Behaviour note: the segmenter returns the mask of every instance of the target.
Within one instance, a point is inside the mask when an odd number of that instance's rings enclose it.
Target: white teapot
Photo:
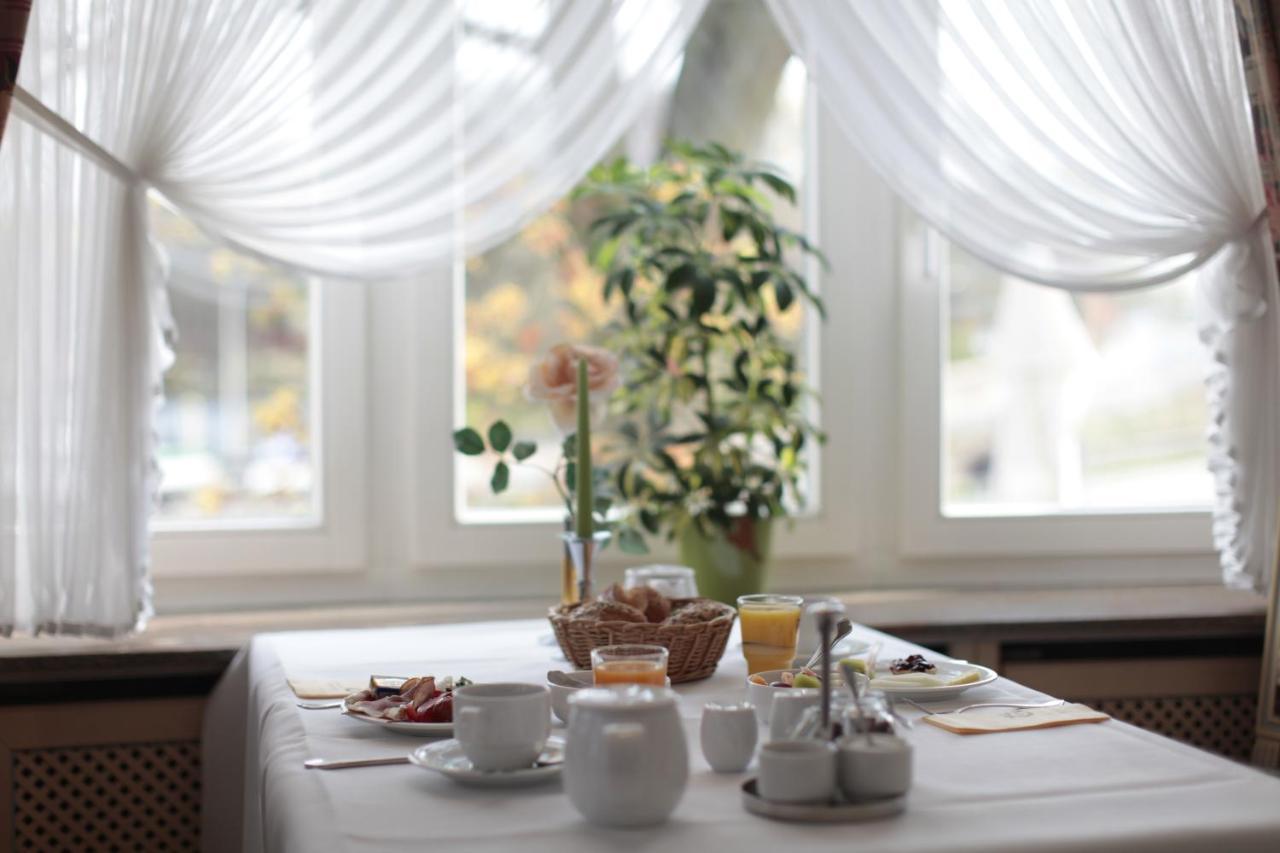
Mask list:
[[[581,689],[571,695],[563,780],[570,801],[587,820],[604,826],[638,826],[657,823],[667,819],[682,797],[689,773],[688,751],[674,693],[668,688],[634,686]]]

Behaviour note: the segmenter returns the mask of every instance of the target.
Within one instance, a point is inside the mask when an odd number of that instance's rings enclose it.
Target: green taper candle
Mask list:
[[[590,539],[593,535],[592,512],[592,481],[589,402],[588,364],[586,358],[578,358],[577,431],[576,443],[577,451],[576,485],[578,504],[576,519],[576,531],[579,538]]]

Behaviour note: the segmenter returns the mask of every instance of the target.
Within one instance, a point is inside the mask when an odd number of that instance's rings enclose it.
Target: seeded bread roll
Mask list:
[[[641,623],[647,621],[644,613],[631,605],[616,601],[599,599],[583,605],[574,610],[571,616],[572,620],[620,621]]]
[[[712,601],[695,601],[680,607],[672,612],[669,617],[665,620],[667,624],[684,624],[704,622],[710,621],[724,613],[724,609]]]
[[[667,619],[671,612],[671,602],[658,591],[648,587],[637,587],[626,592],[630,604],[643,612],[648,622],[653,623],[660,623]]]

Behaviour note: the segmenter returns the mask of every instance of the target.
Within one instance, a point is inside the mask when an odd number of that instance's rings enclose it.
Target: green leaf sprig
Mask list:
[[[568,517],[573,516],[576,493],[576,436],[570,435],[561,444],[556,469],[547,469],[528,461],[538,452],[537,442],[529,440],[515,440],[510,426],[501,419],[491,424],[486,432],[488,443],[479,431],[469,425],[453,432],[454,449],[465,455],[478,457],[488,452],[495,456],[494,467],[489,483],[492,493],[499,494],[508,488],[512,465],[531,466],[549,476],[564,506]],[[642,554],[649,552],[644,538],[634,526],[614,512],[616,497],[611,469],[605,466],[592,466],[593,500],[592,514],[596,528],[610,531],[623,553]]]

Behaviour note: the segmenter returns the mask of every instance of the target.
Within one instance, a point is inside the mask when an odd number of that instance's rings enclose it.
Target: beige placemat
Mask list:
[[[367,687],[367,682],[352,682],[344,679],[307,677],[291,678],[287,679],[289,685],[297,697],[301,699],[330,699],[343,698]]]
[[[960,734],[974,734],[1035,729],[1086,723],[1099,723],[1110,719],[1109,715],[1094,710],[1082,704],[1070,703],[1046,708],[1001,708],[979,709],[963,713],[936,714],[923,717],[924,721],[945,730]]]

